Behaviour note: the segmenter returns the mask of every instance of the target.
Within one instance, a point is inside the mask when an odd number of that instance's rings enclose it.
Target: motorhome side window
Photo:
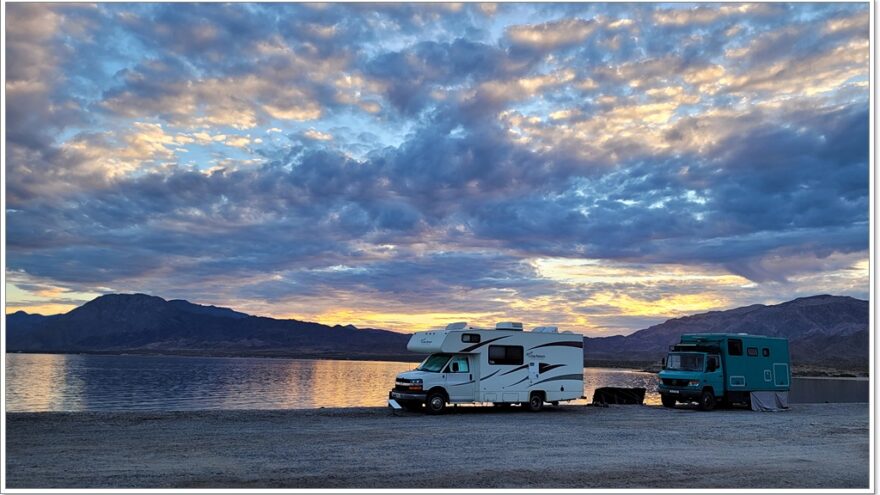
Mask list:
[[[523,346],[507,346],[495,345],[493,346],[489,346],[488,359],[489,364],[498,365],[523,365]]]
[[[732,356],[741,356],[743,352],[742,340],[736,339],[728,339],[728,354]]]
[[[480,341],[480,334],[475,334],[466,333],[462,334],[461,339],[463,343],[479,343]]]
[[[755,357],[759,356],[758,355],[758,349],[755,347],[749,347],[748,346],[747,351],[748,356]]]

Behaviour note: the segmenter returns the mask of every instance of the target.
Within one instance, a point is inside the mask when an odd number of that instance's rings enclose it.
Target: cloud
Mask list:
[[[580,19],[565,19],[557,21],[544,23],[536,25],[518,25],[507,28],[506,33],[507,38],[512,44],[522,46],[547,50],[576,44],[584,41],[593,33],[597,26],[595,21]]]
[[[758,15],[767,15],[778,11],[773,5],[743,3],[734,5],[702,6],[689,8],[659,9],[653,14],[654,21],[662,25],[688,26],[712,23],[725,17],[760,14]]]
[[[809,294],[815,288],[865,297],[868,238],[868,8],[858,5],[729,5],[660,7],[641,5],[274,5],[101,5],[88,7],[10,5],[7,95],[7,258],[18,288],[16,307],[68,304],[79,295],[131,290],[226,304],[264,314],[311,317],[332,322],[350,319],[401,329],[463,315],[480,322],[525,315],[539,323],[563,322],[573,328],[608,333],[696,311]]]
[[[309,129],[303,134],[306,138],[319,141],[329,141],[333,139],[332,134],[327,133],[315,130],[316,129]]]

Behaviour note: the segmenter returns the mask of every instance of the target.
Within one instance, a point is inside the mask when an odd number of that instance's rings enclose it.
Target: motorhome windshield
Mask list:
[[[692,371],[703,371],[704,361],[704,354],[700,353],[668,353],[665,369],[669,370]]]
[[[440,372],[443,367],[451,357],[451,354],[432,354],[427,358],[416,368],[418,371],[435,372]]]

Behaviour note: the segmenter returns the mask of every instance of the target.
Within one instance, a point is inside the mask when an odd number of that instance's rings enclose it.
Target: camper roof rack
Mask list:
[[[495,328],[497,330],[508,330],[523,331],[523,324],[520,322],[497,322]]]
[[[448,324],[445,328],[447,330],[462,330],[467,328],[467,322],[456,322]]]

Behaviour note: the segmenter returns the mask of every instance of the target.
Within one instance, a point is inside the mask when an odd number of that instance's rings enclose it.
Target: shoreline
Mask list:
[[[424,359],[425,355],[373,354],[354,355],[356,354],[300,353],[268,352],[243,353],[238,352],[164,351],[160,352],[141,350],[117,351],[20,351],[7,351],[6,354],[100,355],[117,356],[232,358],[256,358],[314,360],[419,363]],[[828,368],[810,365],[801,365],[793,364],[792,369],[792,377],[817,378],[869,378],[869,372],[861,370]],[[625,370],[656,374],[660,366],[644,361],[585,360],[583,368],[617,370]]]
[[[671,409],[655,406],[562,406],[537,413],[481,407],[459,407],[439,416],[391,411],[387,408],[335,408],[299,410],[245,410],[166,412],[7,413],[7,484],[9,488],[368,488],[654,488],[864,488],[868,486],[869,438],[869,404],[796,405],[781,413],[757,413],[743,409],[716,410],[708,414],[688,407]],[[427,444],[418,432],[427,432],[438,442]],[[503,437],[505,449],[490,449]],[[696,431],[713,431],[712,435],[692,435]]]

